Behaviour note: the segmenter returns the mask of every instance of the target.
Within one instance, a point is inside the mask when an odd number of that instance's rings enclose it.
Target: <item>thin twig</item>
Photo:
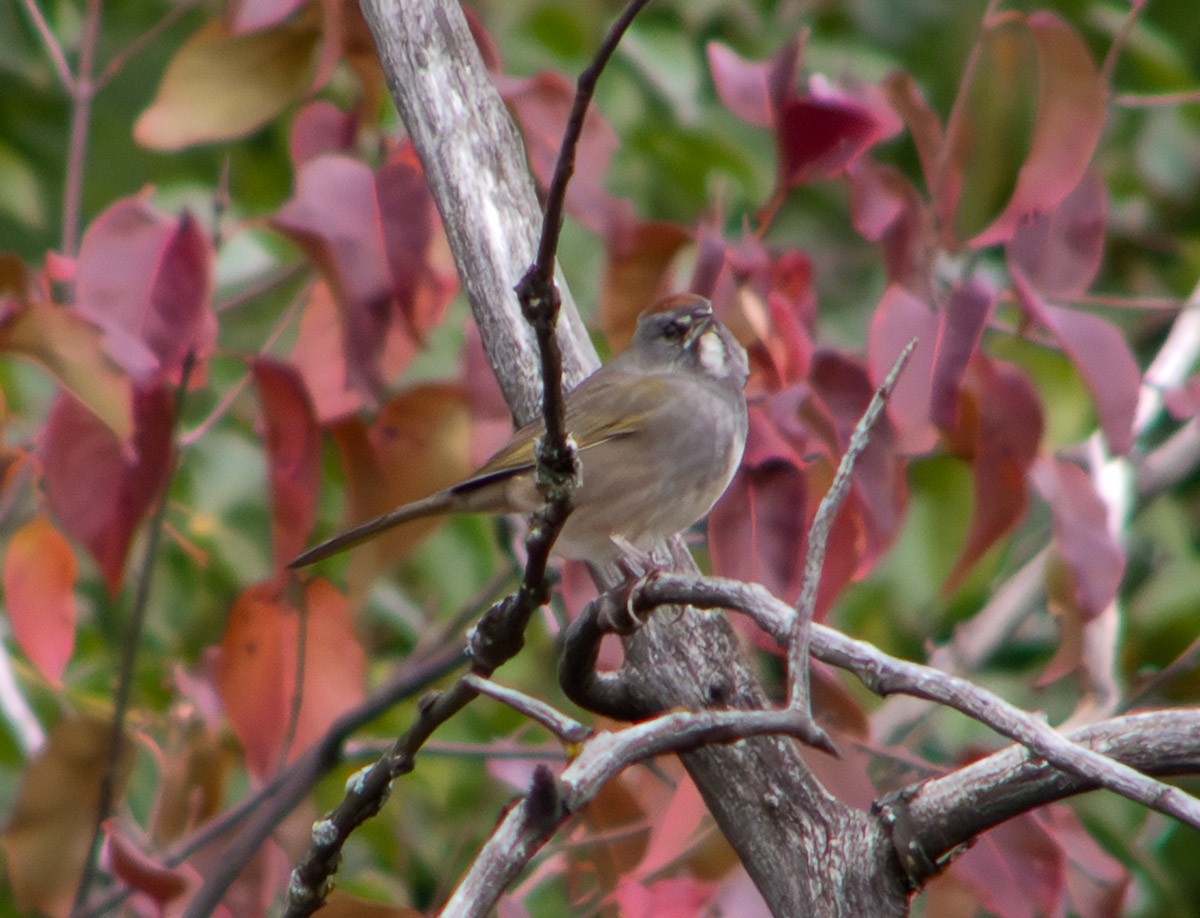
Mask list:
[[[147,529],[144,550],[138,572],[134,598],[122,648],[109,737],[107,758],[101,783],[95,823],[86,861],[75,897],[72,912],[78,911],[85,903],[95,876],[99,845],[104,823],[112,809],[119,763],[125,743],[124,727],[135,674],[137,656],[148,604],[160,539],[170,494],[171,484],[178,466],[179,449],[173,449],[164,482]],[[189,353],[183,362],[174,402],[173,422],[177,428],[182,415],[189,380],[195,363],[194,354]]]
[[[1130,4],[1129,8],[1108,49],[1100,71],[1102,82],[1111,87],[1113,74],[1120,54],[1126,44],[1138,17],[1141,13],[1143,4],[1135,2]]]
[[[94,88],[97,92],[106,87],[135,56],[155,42],[163,32],[186,14],[199,7],[199,2],[179,2],[169,8],[165,14],[153,25],[135,38],[111,58],[94,81]]]
[[[82,202],[83,176],[88,144],[92,104],[95,89],[92,79],[100,28],[102,0],[87,0],[83,31],[81,35],[78,68],[71,86],[70,96],[72,103],[67,167],[65,179],[61,246],[64,256],[75,256],[79,243]]]
[[[871,430],[883,411],[893,389],[917,342],[914,338],[904,347],[856,425],[831,485],[819,505],[808,534],[803,580],[788,650],[789,684],[789,707],[811,713],[808,664],[811,624],[813,620],[829,535],[838,512],[850,490],[851,478],[856,461],[868,444]]]
[[[1113,103],[1118,106],[1134,108],[1157,107],[1171,107],[1183,105],[1200,104],[1200,90],[1191,90],[1178,92],[1155,94],[1119,94],[1113,97]]]
[[[55,71],[64,90],[68,95],[73,97],[75,90],[75,80],[62,48],[49,26],[36,0],[22,0],[23,5],[41,39],[54,66]]]
[[[567,768],[555,778],[546,769],[536,771],[530,791],[506,816],[489,838],[439,915],[443,918],[479,918],[491,914],[497,900],[545,842],[572,815],[593,799],[604,785],[629,766],[666,753],[675,753],[717,743],[726,743],[761,735],[795,735],[807,742],[808,720],[793,709],[753,711],[735,710],[682,711],[669,713],[618,731],[593,734]]]
[[[531,719],[567,743],[580,743],[592,733],[590,728],[576,720],[558,711],[545,702],[519,691],[473,674],[464,676],[463,681],[480,693],[496,700]]]

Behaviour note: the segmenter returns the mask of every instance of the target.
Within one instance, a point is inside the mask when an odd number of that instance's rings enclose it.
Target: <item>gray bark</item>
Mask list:
[[[481,61],[458,4],[447,0],[362,0],[396,105],[415,144],[444,221],[464,286],[483,336],[485,349],[516,418],[523,423],[538,411],[540,387],[533,337],[521,316],[512,287],[532,261],[540,225],[540,213],[519,137]],[[889,843],[876,822],[834,800],[813,777],[790,739],[759,738],[689,752],[682,757],[711,812],[775,915],[902,915],[907,909]],[[762,707],[764,700],[727,622],[719,616],[689,611],[680,616],[660,615],[627,643],[627,674],[639,699],[650,709],[718,704],[734,707]],[[559,329],[568,384],[576,382],[597,364],[575,308],[566,295]],[[695,569],[685,549],[678,542],[671,549],[682,569]]]

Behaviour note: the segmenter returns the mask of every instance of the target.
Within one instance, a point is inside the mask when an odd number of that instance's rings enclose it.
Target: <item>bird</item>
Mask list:
[[[629,551],[645,554],[657,542],[685,530],[706,515],[727,488],[739,466],[747,436],[748,418],[744,387],[750,370],[746,353],[729,329],[716,319],[709,299],[690,293],[666,297],[640,317],[630,347],[591,374],[565,396],[565,427],[576,448],[582,474],[568,517],[553,550],[558,556],[601,564],[616,561]],[[519,428],[508,443],[464,481],[419,500],[398,507],[311,548],[289,563],[290,569],[307,566],[359,544],[404,522],[436,515],[467,512],[503,514],[536,512],[546,503],[535,482],[535,450],[545,426],[539,418]]]

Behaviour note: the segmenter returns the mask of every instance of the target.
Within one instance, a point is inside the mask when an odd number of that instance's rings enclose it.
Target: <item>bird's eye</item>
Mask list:
[[[681,340],[685,337],[690,321],[683,319],[676,319],[666,324],[663,330],[663,334],[666,339],[673,342]]]

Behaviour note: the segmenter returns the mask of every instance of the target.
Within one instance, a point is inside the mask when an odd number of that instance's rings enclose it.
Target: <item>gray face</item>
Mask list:
[[[714,319],[710,303],[700,297],[688,296],[686,304],[670,310],[645,316],[639,321],[631,354],[636,354],[636,362],[646,370],[675,369],[693,371],[698,370],[713,378],[734,381],[740,388],[749,373],[745,352],[727,329]]]

